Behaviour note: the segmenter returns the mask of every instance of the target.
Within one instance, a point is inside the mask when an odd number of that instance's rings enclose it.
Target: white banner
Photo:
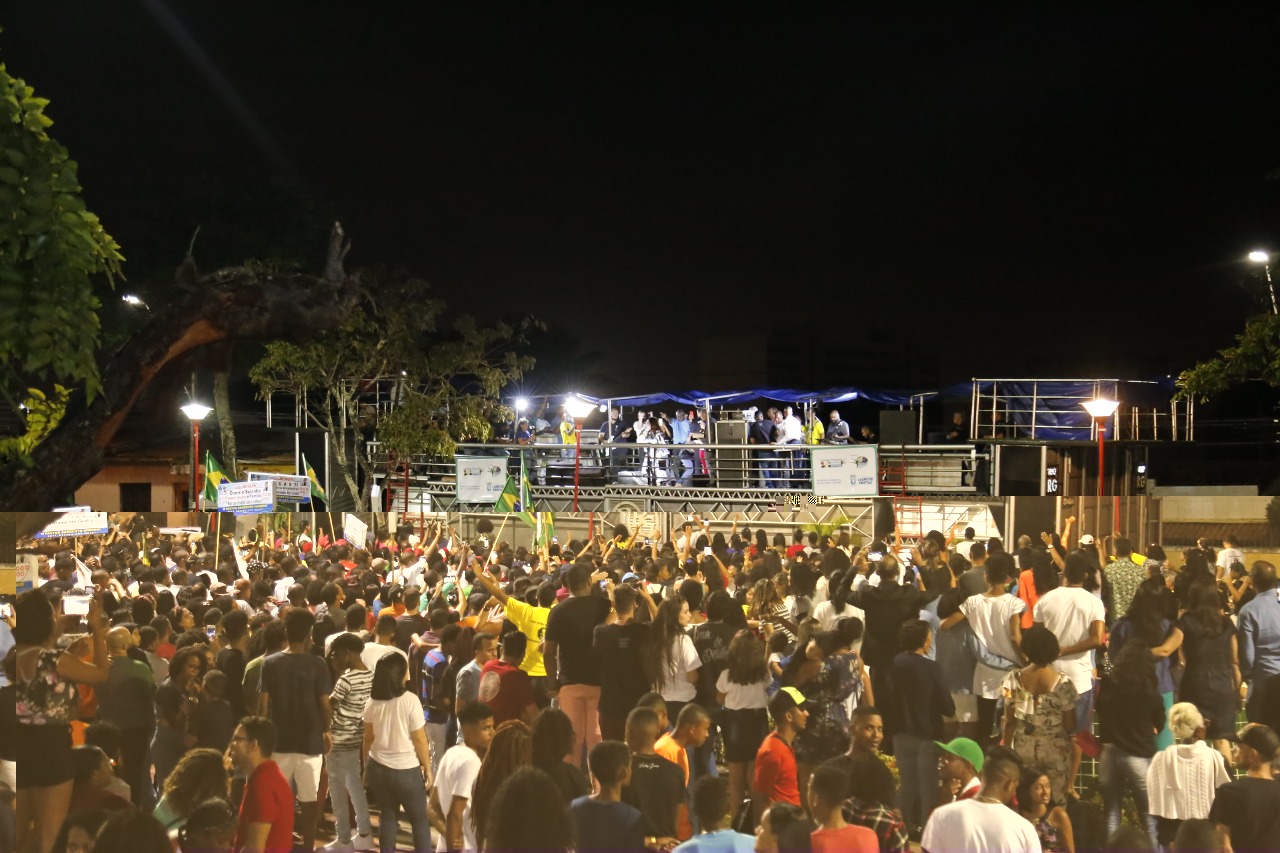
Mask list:
[[[55,538],[64,536],[71,537],[108,533],[109,526],[106,512],[70,512],[48,525],[43,530],[36,534],[36,538]]]
[[[218,484],[218,511],[231,511],[238,515],[272,511],[275,507],[275,480],[255,480],[253,481],[237,482],[225,481]]]
[[[365,547],[368,527],[358,516],[345,512],[343,520],[343,538],[355,547],[363,549]]]
[[[20,595],[36,587],[38,578],[38,561],[35,554],[19,554],[15,577],[16,594]]]
[[[862,497],[877,496],[879,492],[878,446],[872,445],[821,446],[810,446],[813,494],[817,496],[834,497]]]
[[[502,493],[508,477],[505,457],[469,457],[455,456],[456,470],[457,500],[463,503],[494,504]]]
[[[298,475],[250,471],[247,476],[248,481],[271,480],[276,483],[275,494],[277,501],[292,503],[310,503],[310,480],[304,475]]]

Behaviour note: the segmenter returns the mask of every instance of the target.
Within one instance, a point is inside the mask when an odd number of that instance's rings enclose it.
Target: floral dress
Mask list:
[[[857,671],[858,657],[855,652],[827,656],[817,676],[799,689],[806,697],[809,715],[805,729],[797,734],[793,747],[798,763],[817,764],[846,752],[849,746],[849,715],[846,709],[846,700],[862,688],[862,682]]]
[[[1070,774],[1071,754],[1071,734],[1063,726],[1063,714],[1076,706],[1078,694],[1070,679],[1060,674],[1052,688],[1044,694],[1033,694],[1022,685],[1020,669],[1007,674],[1002,686],[1003,698],[1014,707],[1015,723],[1011,747],[1028,765],[1045,768],[1052,783],[1052,798],[1055,803],[1064,803],[1066,780]]]

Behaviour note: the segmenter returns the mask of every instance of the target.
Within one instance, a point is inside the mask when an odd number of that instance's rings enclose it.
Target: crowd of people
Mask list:
[[[1271,776],[1280,746],[1280,595],[1274,566],[1234,549],[1188,548],[1177,566],[1156,545],[1139,555],[1123,535],[1072,537],[1071,527],[1012,542],[932,531],[917,542],[852,543],[849,533],[774,535],[690,517],[668,531],[624,529],[531,552],[499,540],[486,520],[469,539],[443,524],[375,531],[369,542],[349,543],[320,531],[255,531],[243,537],[161,532],[137,520],[42,555],[41,585],[18,598],[4,670],[0,749],[16,790],[16,836],[20,851],[307,850],[454,850],[907,851],[1076,851],[1072,817],[1083,756],[1096,756],[1107,831],[1115,844],[1167,849],[1274,849],[1280,842],[1280,787]],[[1122,823],[1125,792],[1136,801],[1140,826]]]

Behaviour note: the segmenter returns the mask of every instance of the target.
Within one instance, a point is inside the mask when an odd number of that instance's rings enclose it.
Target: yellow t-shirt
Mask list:
[[[813,445],[821,444],[825,435],[825,428],[820,420],[815,419],[811,427],[806,430],[806,444]]]
[[[528,638],[525,655],[519,667],[531,677],[546,676],[544,661],[540,646],[544,639],[547,621],[550,609],[531,605],[510,597],[505,606],[506,617]]]

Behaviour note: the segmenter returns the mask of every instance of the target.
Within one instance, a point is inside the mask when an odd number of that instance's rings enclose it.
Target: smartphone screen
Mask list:
[[[705,546],[703,552],[704,556],[712,556],[714,550],[709,546]]]
[[[62,599],[64,613],[68,615],[88,615],[91,596],[83,595],[64,595]]]

